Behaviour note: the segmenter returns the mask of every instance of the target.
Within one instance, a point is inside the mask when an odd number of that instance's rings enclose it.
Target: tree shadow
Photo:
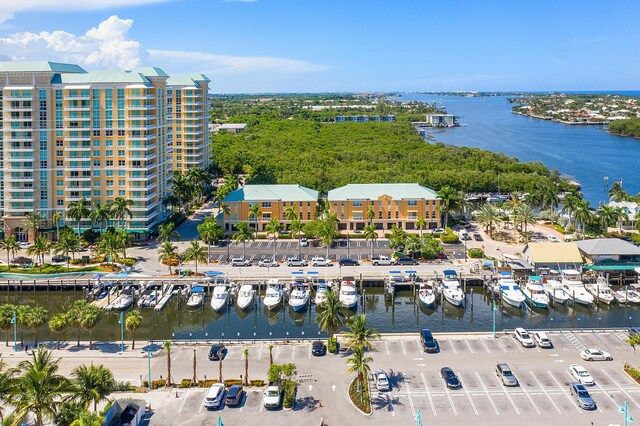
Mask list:
[[[399,397],[393,397],[389,394],[383,393],[377,393],[379,394],[371,399],[372,408],[376,410],[390,412],[394,411],[394,406],[397,405],[401,406],[404,405],[400,400]]]
[[[295,404],[292,411],[300,411],[305,410],[308,412],[312,412],[316,410],[320,401],[312,396],[296,399]]]
[[[389,373],[388,374],[389,384],[392,391],[395,386],[396,389],[400,389],[402,384],[406,381],[406,376],[401,372],[395,372],[391,369]]]

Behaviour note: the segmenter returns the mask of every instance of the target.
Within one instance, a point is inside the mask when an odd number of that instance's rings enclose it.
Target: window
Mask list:
[[[125,160],[118,160],[118,166],[125,166]]]
[[[106,156],[108,157],[112,157],[113,155],[113,150],[106,150]]]
[[[408,219],[412,220],[416,220],[417,218],[417,212],[409,212],[408,215]]]
[[[113,136],[113,131],[111,130],[106,130],[105,133],[106,131],[106,136],[109,137]]]
[[[363,216],[361,212],[358,212],[353,214],[353,219],[357,221],[359,221],[363,220]]]
[[[106,193],[107,196],[109,197],[113,196],[113,190],[107,190]]]
[[[63,141],[61,140],[57,140],[56,143],[56,147],[62,147],[63,145]]]
[[[93,192],[93,196],[96,197],[100,197],[101,195],[101,191],[99,190],[94,190]]]
[[[262,208],[271,208],[271,202],[262,202]]]
[[[378,213],[379,213],[378,216],[379,219],[382,219],[382,216],[383,214],[381,209]]]
[[[45,160],[41,161],[40,162],[40,168],[46,169],[47,167],[47,161]]]
[[[399,219],[399,211],[396,210],[395,214],[395,218],[398,219]]]
[[[101,171],[99,170],[94,170],[93,172],[93,176],[96,177],[100,177],[101,175]]]
[[[271,213],[263,213],[262,218],[263,220],[267,221],[271,220]]]
[[[63,186],[63,180],[56,180],[56,186]]]
[[[99,137],[101,133],[101,131],[99,130],[93,130],[93,136],[97,136]]]
[[[113,165],[113,161],[111,160],[106,160],[106,166],[108,167],[112,167]]]
[[[61,157],[63,156],[63,151],[61,150],[56,150],[56,156]]]
[[[99,167],[100,165],[100,160],[94,160],[93,162],[93,166]]]
[[[56,205],[59,206],[64,206],[64,201],[62,199],[58,199],[60,200],[57,200]]]
[[[353,201],[353,206],[356,207],[361,207],[363,206],[363,202],[361,201]]]
[[[99,150],[94,150],[93,152],[93,156],[96,157],[100,157],[101,154]]]
[[[118,150],[118,156],[125,156],[125,150]]]
[[[417,206],[417,200],[408,200],[408,206],[413,207]]]

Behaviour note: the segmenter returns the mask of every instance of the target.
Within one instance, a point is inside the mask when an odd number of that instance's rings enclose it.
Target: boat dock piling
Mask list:
[[[164,292],[160,300],[159,300],[154,308],[155,311],[159,311],[163,310],[166,305],[173,296],[173,295],[180,290],[178,290],[174,288],[174,284],[169,284],[168,290]]]

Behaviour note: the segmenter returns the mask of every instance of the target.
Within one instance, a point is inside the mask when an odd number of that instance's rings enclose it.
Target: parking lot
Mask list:
[[[622,332],[580,333],[554,332],[549,335],[554,345],[552,349],[524,348],[509,335],[493,338],[490,334],[466,335],[435,335],[441,349],[438,354],[425,354],[422,350],[417,336],[388,336],[376,343],[377,351],[372,352],[371,370],[382,369],[389,375],[392,388],[390,392],[379,392],[372,388],[373,416],[367,417],[355,412],[346,399],[346,387],[353,376],[346,374],[346,354],[311,357],[310,343],[277,344],[274,348],[274,363],[296,363],[300,382],[295,408],[292,412],[280,410],[265,412],[262,406],[262,389],[249,390],[241,407],[209,412],[202,405],[206,389],[179,390],[177,397],[169,394],[158,407],[151,424],[177,424],[172,420],[174,415],[185,416],[183,424],[212,424],[219,414],[226,424],[261,424],[267,419],[284,424],[318,424],[321,417],[329,425],[366,423],[375,424],[412,424],[419,409],[424,424],[449,424],[453,422],[482,425],[509,424],[520,421],[531,424],[622,424],[622,415],[617,410],[624,401],[628,402],[631,412],[640,412],[640,387],[623,372],[622,367],[625,361],[634,362],[633,350],[622,340],[627,336]],[[238,378],[244,372],[243,349],[249,348],[249,378],[264,378],[269,360],[268,343],[253,343],[245,345],[230,345],[223,364],[224,378]],[[580,409],[569,393],[568,383],[574,381],[567,370],[572,363],[583,364],[597,383],[589,388],[598,408],[591,412]],[[174,381],[192,377],[193,348],[177,348],[171,352]],[[218,377],[218,363],[206,360],[208,348],[200,345],[197,349],[199,378],[206,372],[209,379]],[[494,371],[497,362],[507,362],[520,382],[518,387],[504,388]],[[579,351],[586,347],[595,347],[611,352],[614,361],[588,362],[579,358]],[[445,366],[451,367],[458,375],[463,387],[458,390],[447,390],[438,371]],[[153,361],[154,377],[166,371],[166,360],[161,356]]]

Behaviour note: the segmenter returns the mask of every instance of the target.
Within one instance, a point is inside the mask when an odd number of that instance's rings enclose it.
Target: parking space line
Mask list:
[[[541,412],[538,407],[535,403],[533,399],[524,386],[521,386],[521,388],[526,397],[527,397],[536,411],[540,416]],[[516,411],[518,411],[517,408]]]
[[[453,401],[450,390],[445,386],[445,394],[446,394],[448,399],[449,399],[450,404],[455,416],[459,415],[458,414],[457,410]]]
[[[454,354],[457,354],[457,351],[454,345],[453,344],[452,340],[448,340],[448,343],[449,341],[451,347],[452,347]]]
[[[259,411],[259,412],[263,412],[264,406],[264,395],[263,393],[263,397],[260,404]],[[246,406],[246,401],[245,404]]]
[[[562,412],[553,399],[546,390],[545,388],[540,382],[535,375],[533,371],[529,371],[530,374],[534,380],[538,385],[547,398],[558,412],[558,414],[562,414]]]
[[[594,382],[595,387],[599,389],[602,393],[606,395],[609,400],[613,403],[614,407],[618,407],[618,404],[604,388],[603,389],[597,381]],[[573,378],[573,377],[569,371],[566,373],[570,375],[569,376]],[[602,411],[599,405],[598,406],[598,410],[602,412]]]
[[[426,391],[427,397],[431,406],[432,410],[434,416],[437,416],[436,408],[435,407],[426,379],[423,372],[420,372],[421,378]]]
[[[199,407],[198,413],[201,413],[204,407],[204,399],[205,399],[204,397]]]
[[[179,408],[178,413],[181,413],[183,410],[185,403],[186,405],[186,401],[187,401],[191,391],[191,389],[188,389],[181,404]]]
[[[581,413],[582,411],[575,403],[574,401],[566,390],[557,380],[552,374],[550,371],[547,371],[548,374],[553,381],[567,398],[568,398],[572,405],[573,406],[575,407],[577,411]]]
[[[500,415],[499,411],[486,387],[482,381],[482,380],[478,372],[475,372],[475,374],[489,401],[493,407],[496,414],[496,415]]]
[[[404,341],[402,338],[400,341],[402,349],[404,355],[406,356],[407,354],[405,346]]]
[[[640,408],[640,404],[635,400],[634,400],[628,392],[616,381],[603,369],[601,369],[602,372],[618,387],[634,404]]]
[[[308,355],[308,359],[311,359],[312,355],[312,345],[309,346]]]
[[[422,354],[423,352],[424,354],[424,349],[421,344],[420,341],[416,340],[413,341],[416,343],[418,349],[418,353]]]
[[[585,349],[586,349],[585,345],[580,341],[574,333],[561,331],[561,335],[567,339],[575,349],[579,352]]]
[[[387,356],[390,356],[390,352],[388,342],[388,340],[385,340],[384,343],[385,343],[385,347]]]
[[[469,349],[472,354],[474,353],[474,351],[470,344],[468,339],[465,338],[464,340]]]
[[[490,354],[491,352],[485,340],[486,339],[481,338],[480,340],[484,347],[487,352],[488,353]]]
[[[463,385],[462,387],[472,407],[475,414],[475,415],[479,415],[479,414],[471,396],[471,395],[467,387]],[[462,383],[462,378],[458,372],[458,377]]]
[[[292,347],[291,345],[292,351],[291,359],[293,360],[295,359],[296,345],[293,345]]]
[[[410,391],[410,387],[408,383],[407,383],[406,387],[408,399],[409,399],[410,406],[412,413],[412,417],[414,417],[415,419],[416,413],[412,397]]]
[[[499,339],[497,339],[495,340],[498,346],[502,349],[504,353],[507,353],[507,349],[506,346],[501,344],[501,340]]]
[[[262,358],[262,356],[264,345],[260,345],[259,348],[257,360],[260,361]]]
[[[511,396],[504,386],[503,384],[497,376],[496,379],[498,382],[499,386],[502,390],[511,404],[517,414],[520,415],[520,412],[513,400]],[[539,415],[540,413],[539,411],[531,399],[525,391],[525,392],[536,409]],[[524,392],[524,387],[523,390]]]

